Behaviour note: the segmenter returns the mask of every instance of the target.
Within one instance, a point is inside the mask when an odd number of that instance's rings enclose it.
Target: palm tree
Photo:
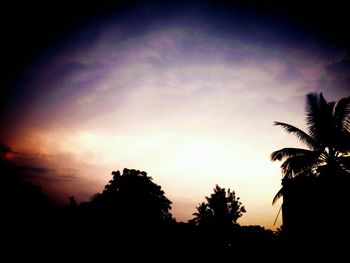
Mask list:
[[[209,197],[205,197],[207,203],[203,202],[196,208],[197,212],[193,214],[195,217],[189,221],[197,225],[207,226],[211,224],[216,225],[226,226],[230,226],[236,224],[238,219],[246,212],[245,208],[242,204],[239,197],[236,196],[235,191],[227,190],[216,185],[214,189],[214,193]]]
[[[203,202],[197,207],[196,208],[198,212],[193,213],[193,214],[195,217],[194,218],[189,220],[189,222],[194,224],[197,225],[201,224],[202,225],[207,225],[211,223],[213,218],[213,214],[211,209],[209,209],[208,204]]]
[[[300,177],[331,178],[344,175],[349,174],[350,168],[350,97],[343,98],[336,102],[327,102],[322,94],[308,93],[306,96],[306,121],[308,133],[292,125],[281,122],[275,122],[274,124],[283,128],[284,130],[297,136],[300,141],[306,145],[308,149],[294,148],[285,148],[275,151],[271,155],[271,160],[274,161],[278,160],[283,161],[281,168],[283,174],[282,185],[294,178]],[[283,185],[281,189],[273,199],[273,204],[282,196],[286,193]]]

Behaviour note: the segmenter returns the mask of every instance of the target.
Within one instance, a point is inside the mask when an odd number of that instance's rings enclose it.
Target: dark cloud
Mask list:
[[[77,179],[76,175],[72,174],[57,174],[53,173],[46,176],[41,176],[40,178],[36,178],[42,182],[49,183],[49,184],[56,183],[54,184],[67,183],[71,183],[77,180]]]
[[[350,59],[348,58],[342,60],[338,62],[336,62],[331,64],[326,67],[327,72],[334,75],[350,75]]]
[[[350,95],[350,58],[344,58],[344,59],[330,64],[326,66],[325,73],[323,77],[319,81],[318,85],[323,90],[332,90],[341,97],[346,97]]]
[[[22,165],[17,167],[22,171],[31,173],[40,174],[46,174],[52,172],[51,170],[43,167],[38,167],[27,165]]]
[[[294,82],[300,79],[302,75],[299,71],[296,65],[292,65],[285,63],[283,69],[280,73],[277,79],[281,84],[282,85],[286,83],[289,83]]]
[[[16,180],[23,181],[29,181],[41,187],[47,196],[61,203],[66,203],[67,201],[68,195],[75,194],[80,198],[82,192],[85,197],[87,196],[85,188],[78,190],[80,185],[82,184],[82,180],[79,176],[79,170],[72,168],[60,168],[57,164],[57,159],[53,157],[43,154],[32,154],[21,152],[13,152],[7,144],[0,143],[0,174],[4,176],[2,180],[8,180],[12,181]],[[10,152],[11,156],[6,155]]]
[[[0,143],[0,152],[1,154],[6,153],[10,153],[12,152],[10,147],[7,145],[3,143]]]
[[[87,66],[81,63],[76,62],[72,62],[62,65],[57,69],[53,71],[54,78],[63,79],[69,76],[74,74],[79,73],[87,69]]]

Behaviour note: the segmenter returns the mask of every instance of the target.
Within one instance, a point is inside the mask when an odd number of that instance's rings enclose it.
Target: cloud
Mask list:
[[[170,19],[166,24],[163,20],[150,22],[145,30],[139,30],[137,34],[125,33],[128,24],[109,21],[100,24],[82,45],[79,49],[68,46],[31,71],[28,96],[21,106],[28,122],[40,127],[45,126],[93,126],[93,123],[113,117],[116,122],[124,118],[124,111],[136,107],[153,108],[149,104],[161,97],[156,93],[161,93],[164,101],[162,110],[169,113],[170,106],[182,103],[185,111],[188,99],[195,101],[197,96],[215,101],[223,92],[228,99],[242,95],[274,101],[285,101],[295,96],[299,96],[309,91],[330,90],[329,84],[334,80],[339,90],[348,82],[346,77],[334,78],[332,69],[325,70],[329,76],[323,76],[325,67],[339,55],[335,49],[327,49],[313,41],[300,38],[301,45],[291,45],[286,36],[262,23],[259,27],[251,25],[251,21],[242,22],[240,26],[248,26],[254,34],[247,34],[235,24],[219,29],[214,24],[210,26],[204,20],[190,24],[187,20]],[[66,43],[75,43],[73,38]],[[80,43],[78,35],[75,40]],[[221,103],[221,99],[213,104]]]
[[[24,172],[39,174],[46,174],[50,172],[50,170],[46,168],[42,167],[38,167],[27,165],[21,165],[23,166],[18,166],[19,169]]]
[[[337,100],[343,97],[349,96],[350,92],[350,61],[347,54],[339,59],[332,61],[324,66],[324,73],[319,79],[317,83],[320,88],[324,92],[326,96],[333,96],[332,100]]]
[[[7,145],[3,143],[0,143],[0,153],[2,154],[6,153],[10,153],[12,152],[10,147]]]
[[[29,180],[36,184],[40,185],[46,195],[62,204],[67,204],[69,195],[74,195],[79,201],[87,201],[93,193],[99,191],[103,184],[100,180],[96,181],[92,178],[86,178],[81,173],[84,169],[80,170],[76,168],[79,167],[79,163],[73,161],[70,155],[66,155],[62,154],[58,155],[38,153],[11,151],[10,147],[2,143],[1,145],[1,149],[5,154],[1,156],[1,161],[6,163],[12,167],[13,172],[12,176],[16,176],[22,180]]]
[[[343,60],[336,62],[333,63],[327,66],[327,71],[331,74],[337,74],[335,75],[342,74],[347,74],[350,70],[350,59],[343,59]]]
[[[71,62],[63,65],[59,68],[54,71],[53,74],[55,79],[59,79],[60,80],[68,78],[72,75],[80,74],[86,70],[87,68],[87,66],[82,63],[76,62]]]
[[[326,67],[326,72],[328,76],[330,79],[338,89],[345,89],[345,87],[349,93],[350,91],[350,59],[348,58],[343,58],[343,59],[337,62],[332,63]]]

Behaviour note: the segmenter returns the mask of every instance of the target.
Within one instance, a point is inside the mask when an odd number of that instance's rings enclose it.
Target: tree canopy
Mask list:
[[[147,172],[131,169],[124,168],[122,175],[119,171],[112,171],[113,178],[107,184],[102,192],[95,194],[91,201],[92,206],[104,212],[117,215],[119,219],[124,219],[130,221],[136,221],[140,223],[145,222],[169,222],[173,220],[172,215],[170,212],[172,202],[166,197],[161,187],[153,182],[151,177],[147,176]]]

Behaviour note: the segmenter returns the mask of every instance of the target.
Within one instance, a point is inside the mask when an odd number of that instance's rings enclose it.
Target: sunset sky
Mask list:
[[[234,190],[246,207],[247,213],[239,220],[240,224],[260,225],[273,229],[281,225],[272,226],[282,201],[272,207],[271,202],[280,185],[280,163],[272,163],[269,158],[272,151],[289,146],[301,146],[295,138],[274,125],[274,121],[288,122],[304,130],[304,100],[307,92],[322,92],[327,100],[335,100],[350,95],[349,84],[350,55],[348,45],[334,34],[324,33],[317,25],[285,13],[279,9],[232,5],[202,3],[170,2],[166,4],[140,2],[122,8],[118,7],[91,12],[70,27],[62,27],[60,32],[40,46],[40,51],[29,56],[1,94],[1,122],[0,141],[11,147],[13,153],[9,158],[26,167],[32,178],[43,186],[44,191],[67,203],[69,195],[74,195],[79,202],[86,201],[95,193],[101,191],[111,177],[111,172],[127,167],[145,171],[161,186],[173,204],[172,214],[180,221],[190,219],[197,205],[212,193],[215,184]]]

